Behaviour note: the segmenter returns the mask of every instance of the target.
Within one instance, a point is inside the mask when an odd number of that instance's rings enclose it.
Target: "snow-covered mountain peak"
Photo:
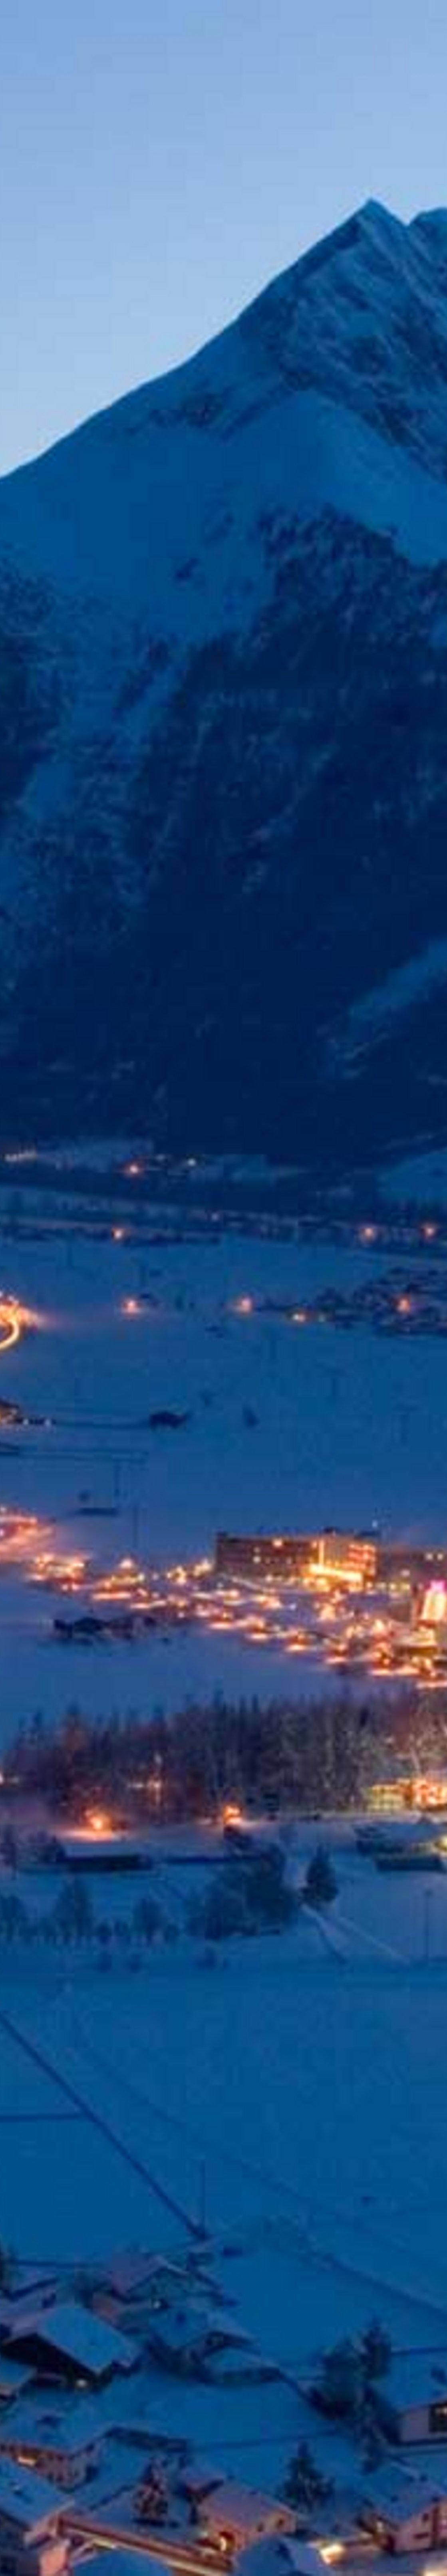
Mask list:
[[[415,1051],[403,1066],[407,1007],[422,1013],[427,959],[447,938],[445,738],[447,730],[447,215],[438,210],[406,225],[372,200],[299,259],[188,364],[136,390],[0,485],[0,1012],[3,1115],[14,1123],[119,1125],[179,1136],[294,1151],[324,1151],[354,1153],[365,1130],[386,1145],[394,1122],[439,1115],[439,1031],[444,989],[437,978],[424,1028],[419,1089]],[[391,988],[403,1004],[383,1028]],[[376,987],[382,997],[378,1038],[373,1002]],[[367,1030],[354,1059],[350,1032]]]

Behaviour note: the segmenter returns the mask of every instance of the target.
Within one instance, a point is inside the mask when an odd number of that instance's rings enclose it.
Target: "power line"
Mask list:
[[[156,2179],[141,2157],[121,2140],[108,2120],[85,2099],[74,2084],[53,2065],[41,2048],[22,2033],[9,2014],[2,2010],[0,2014],[0,2025],[9,2037],[13,2039],[27,2057],[56,2084],[75,2107],[98,2131],[154,2194],[187,2229],[195,2239],[200,2233],[197,2223],[175,2198]]]

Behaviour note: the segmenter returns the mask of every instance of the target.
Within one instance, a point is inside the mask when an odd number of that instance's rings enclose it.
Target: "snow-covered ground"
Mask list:
[[[331,1832],[339,1896],[322,1920],[302,1912],[288,1932],[222,1944],[212,1965],[183,1921],[193,1870],[174,1868],[162,1840],[150,1886],[177,1927],[176,1942],[123,1953],[117,1940],[106,1974],[95,1941],[76,1948],[37,1941],[1,1945],[0,2110],[3,2239],[24,2256],[77,2262],[130,2241],[178,2249],[203,2207],[227,2294],[264,2351],[298,2372],[322,2342],[361,2327],[376,2311],[400,2346],[447,2344],[447,2136],[442,2105],[447,2009],[447,1877],[383,1875],[357,1852],[352,1830],[340,1823]],[[302,1297],[331,1282],[347,1286],[384,1266],[370,1246],[351,1251],[224,1239],[139,1251],[120,1241],[93,1242],[70,1236],[2,1244],[0,1284],[42,1317],[42,1325],[0,1361],[0,1394],[52,1419],[50,1429],[1,1431],[1,1499],[52,1523],[52,1546],[92,1552],[97,1564],[135,1549],[155,1562],[212,1550],[215,1529],[367,1522],[375,1515],[397,1532],[444,1537],[447,1353],[442,1340],[376,1339],[361,1327],[347,1336],[328,1327],[297,1332],[279,1320],[231,1311],[240,1296]],[[38,1705],[55,1714],[74,1697],[91,1710],[170,1704],[193,1688],[269,1691],[291,1673],[277,1652],[188,1631],[182,1641],[63,1649],[50,1642],[54,1597],[34,1591],[19,1563],[5,1567],[0,1584],[3,1736]],[[153,2371],[150,2424],[183,2433],[247,2475],[277,2478],[293,2445],[297,2402],[289,2390],[187,2391]],[[91,1881],[94,1912],[113,1919],[139,1898],[137,1882]],[[17,1886],[29,1909],[42,1911],[61,1883],[29,1872]],[[288,1869],[298,1886],[319,1828],[295,1826]],[[159,1405],[186,1410],[191,1418],[178,1432],[150,1432],[146,1417]],[[122,1303],[148,1291],[157,1302],[128,1315]],[[84,1519],[79,1504],[86,1494],[107,1516]]]
[[[182,2241],[204,2198],[207,2224],[226,2264],[226,2281],[250,2329],[280,2361],[298,2365],[325,2339],[356,2328],[378,2309],[397,2343],[426,2346],[447,2341],[447,2265],[444,2249],[447,2155],[442,2088],[447,2002],[447,1886],[436,1883],[427,1940],[427,1880],[385,1880],[340,1837],[336,1855],[339,1894],[324,1924],[303,1916],[287,1934],[227,1943],[210,1969],[198,1941],[182,1937],[173,1949],[150,1951],[138,1974],[115,1961],[106,1976],[87,1953],[2,1953],[0,2088],[3,2235],[24,2255],[76,2258],[131,2241],[171,2248]],[[102,1910],[113,1911],[113,1892],[102,1892]]]
[[[336,1850],[339,1898],[322,1926],[307,1917],[285,1936],[226,1945],[212,1970],[182,1931],[174,1949],[151,1951],[137,1973],[116,1958],[107,1975],[90,1955],[38,1950],[2,1952],[0,2088],[3,2235],[23,2254],[79,2258],[131,2240],[178,2246],[205,2190],[208,2224],[219,2243],[236,2247],[226,2271],[247,2325],[278,2358],[298,2365],[323,2339],[355,2328],[379,2308],[397,2341],[427,2344],[447,2339],[447,2266],[441,2253],[447,2193],[447,2142],[440,2112],[447,2004],[447,1880],[382,1878],[345,1835]],[[212,1548],[216,1528],[368,1521],[374,1512],[395,1529],[443,1536],[447,1359],[442,1341],[378,1341],[364,1331],[294,1330],[280,1321],[230,1311],[240,1295],[301,1297],[334,1280],[346,1286],[381,1266],[370,1247],[342,1255],[324,1243],[305,1248],[234,1240],[138,1250],[121,1243],[3,1241],[2,1284],[43,1317],[42,1327],[3,1357],[0,1393],[52,1418],[52,1429],[2,1434],[2,1499],[53,1522],[53,1544],[91,1550],[98,1562],[134,1548],[158,1562]],[[269,1690],[285,1677],[280,1657],[230,1639],[187,1634],[182,1642],[62,1650],[50,1643],[51,1598],[41,1598],[10,1566],[1,1585],[4,1734],[36,1704],[56,1712],[73,1696],[92,1708],[169,1702],[196,1686]],[[253,2470],[264,2427],[253,2394],[244,2393],[239,2433]],[[187,1410],[191,1419],[178,1433],[149,1433],[146,1415],[160,1404]],[[153,2420],[178,2422],[178,2391],[153,2389]],[[99,1911],[119,1914],[123,1892],[112,1884],[92,1892]],[[134,1316],[123,1312],[123,1300],[148,1290],[158,1302]],[[178,1915],[178,1890],[162,1863],[162,1901]],[[77,1517],[85,1492],[114,1518]],[[293,1865],[299,1881],[308,1845],[298,1830]],[[41,1904],[43,1891],[30,1879],[26,1902]]]
[[[216,1529],[311,1528],[329,1523],[365,1527],[374,1518],[396,1533],[442,1540],[445,1530],[445,1455],[447,1412],[447,1346],[440,1338],[376,1337],[364,1326],[345,1334],[328,1324],[298,1330],[277,1316],[232,1311],[239,1297],[307,1299],[330,1284],[345,1289],[384,1272],[388,1258],[368,1245],[342,1251],[330,1243],[296,1244],[211,1236],[202,1242],[137,1247],[121,1240],[92,1241],[75,1234],[24,1241],[2,1235],[0,1286],[20,1296],[42,1319],[40,1326],[0,1360],[0,1395],[51,1419],[43,1429],[0,1429],[0,1502],[52,1521],[52,1547],[90,1554],[98,1567],[131,1553],[158,1565],[212,1553]],[[276,1690],[291,1673],[281,1649],[191,1630],[165,1643],[157,1632],[140,1643],[57,1647],[51,1639],[55,1597],[35,1590],[17,1569],[5,1564],[0,1594],[3,1665],[2,1736],[37,1705],[52,1715],[76,1697],[87,1708],[168,1706],[192,1692]],[[147,1417],[160,1406],[188,1413],[188,1420],[177,1430],[151,1430]],[[295,1686],[315,1686],[315,1667],[299,1662]],[[84,1517],[86,1498],[100,1516]],[[127,1299],[137,1301],[138,1312],[125,1312]]]

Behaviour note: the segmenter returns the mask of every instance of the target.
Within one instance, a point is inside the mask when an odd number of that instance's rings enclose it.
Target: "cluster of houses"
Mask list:
[[[0,2576],[66,2576],[79,2561],[91,2565],[105,2549],[114,2562],[107,2576],[139,2576],[138,2559],[155,2557],[165,2576],[197,2576],[226,2560],[242,2576],[324,2576],[324,2568],[345,2559],[352,2576],[364,2576],[365,2560],[375,2560],[379,2576],[397,2556],[403,2576],[424,2576],[433,2552],[447,2571],[447,2351],[393,2353],[375,2391],[375,2465],[367,2470],[358,2439],[346,2426],[323,2428],[298,2372],[266,2360],[245,2332],[202,2250],[192,2249],[175,2260],[141,2251],[117,2257],[68,2288],[55,2274],[19,2271],[0,2292]],[[218,2461],[206,2458],[192,2433],[195,2391],[215,2389],[217,2416],[230,2389],[257,2391],[272,2405],[271,2382],[286,2383],[297,2439],[317,2461],[313,2502],[293,2494],[289,2477],[265,2487],[230,2476],[221,2438]],[[322,2438],[331,2475],[318,2476]]]

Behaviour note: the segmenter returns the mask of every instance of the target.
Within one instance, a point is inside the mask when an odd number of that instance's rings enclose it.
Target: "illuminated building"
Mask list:
[[[226,1575],[253,1581],[260,1577],[271,1576],[277,1579],[295,1574],[302,1577],[308,1567],[310,1551],[312,1543],[307,1536],[262,1534],[254,1535],[236,1535],[220,1531],[216,1538],[215,1569],[217,1576]]]
[[[437,1627],[447,1622],[447,1589],[445,1581],[439,1578],[435,1578],[430,1580],[424,1595],[420,1614],[422,1625],[432,1627]]]
[[[394,2554],[426,2550],[444,2543],[447,2537],[447,2483],[444,2471],[437,2480],[433,2472],[431,2481],[424,2472],[420,2478],[409,2474],[407,2465],[394,2463],[390,2469],[387,2465],[380,2473],[371,2495],[362,2506],[361,2521],[382,2549]]]
[[[391,1775],[385,1780],[374,1781],[369,1791],[368,1804],[372,1813],[388,1815],[410,1812],[415,1814],[437,1812],[447,1806],[447,1779],[433,1775],[407,1774],[401,1775]]]
[[[1,2458],[0,2463],[0,2561],[5,2576],[22,2576],[26,2568],[31,2576],[50,2576],[62,2576],[69,2564],[70,2550],[68,2535],[58,2532],[58,2493],[50,2480],[36,2473],[23,2462]]]
[[[312,1551],[316,1548],[314,1563],[333,1578],[360,1586],[375,1582],[377,1574],[378,1546],[374,1536],[346,1533],[336,1530],[327,1530],[315,1541],[311,1543]]]
[[[296,2525],[296,2515],[283,2499],[240,2484],[229,2478],[220,2484],[212,2486],[204,2499],[201,2514],[201,2535],[221,2547],[226,2544],[231,2552],[240,2553],[268,2535],[294,2532]]]
[[[82,2484],[98,2463],[100,2455],[100,2435],[77,2409],[75,2417],[66,2417],[61,2406],[57,2409],[54,2398],[49,2419],[48,2406],[43,2396],[38,2405],[30,2401],[13,2412],[9,2419],[8,2429],[2,2413],[0,2419],[0,2461],[6,2458],[39,2473],[58,2487],[72,2489]]]
[[[295,1576],[302,1580],[311,1575],[327,1573],[329,1580],[345,1582],[359,1588],[376,1580],[378,1548],[374,1537],[328,1530],[320,1534],[278,1534],[236,1535],[220,1531],[216,1538],[215,1569],[217,1575],[233,1575],[237,1579],[255,1580],[259,1577],[272,1577],[277,1581]]]

